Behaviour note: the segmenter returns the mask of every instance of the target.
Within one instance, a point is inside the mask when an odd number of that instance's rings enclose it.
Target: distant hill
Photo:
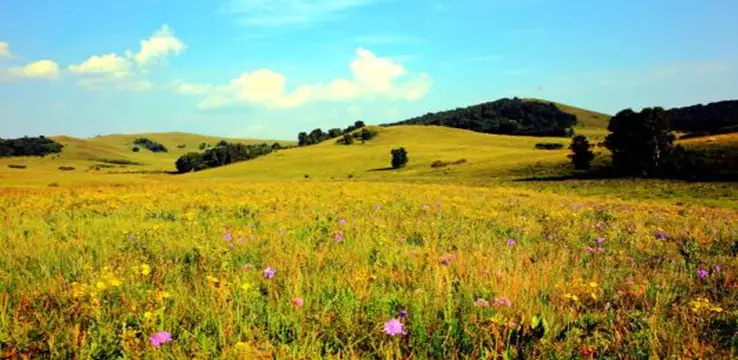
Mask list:
[[[669,109],[667,111],[672,129],[678,131],[694,133],[699,133],[712,134],[724,132],[734,132],[738,131],[738,100],[729,100],[725,101],[715,102],[705,105],[701,104],[685,107]]]
[[[510,99],[504,98],[494,101],[457,109],[428,114],[391,124],[386,124],[382,126],[409,125],[437,125],[493,134],[539,136],[568,136],[579,119],[574,115],[563,111],[553,104],[539,101],[532,101],[516,98]]]

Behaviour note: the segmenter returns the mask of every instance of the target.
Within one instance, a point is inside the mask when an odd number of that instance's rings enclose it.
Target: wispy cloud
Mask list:
[[[259,27],[277,27],[293,25],[312,25],[336,19],[349,10],[369,5],[377,0],[226,0],[225,5],[226,12],[236,15],[241,24]]]

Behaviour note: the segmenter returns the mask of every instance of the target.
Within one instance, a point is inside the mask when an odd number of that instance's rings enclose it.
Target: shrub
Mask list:
[[[25,165],[10,164],[9,163],[8,168],[15,169],[25,169],[28,167]]]
[[[594,159],[594,153],[590,150],[591,146],[585,136],[579,135],[573,138],[570,146],[571,154],[569,155],[576,170],[585,170],[590,168],[591,161]]]
[[[168,149],[163,145],[147,138],[137,138],[133,143],[142,147],[146,148],[151,151],[154,152],[168,152]]]
[[[140,150],[140,148],[136,146],[135,145],[132,149],[133,152],[139,152]]]
[[[60,166],[58,169],[62,171],[71,171],[75,170],[75,168],[70,166]]]
[[[335,142],[338,144],[349,145],[350,145],[354,143],[354,138],[349,134],[345,134]]]
[[[439,168],[448,166],[448,163],[445,162],[440,160],[436,160],[431,163],[431,167],[434,168]]]
[[[392,168],[397,169],[403,167],[407,164],[409,160],[407,152],[403,146],[399,148],[393,149],[391,151],[392,160],[391,161]]]
[[[207,166],[204,161],[202,154],[193,152],[184,155],[177,159],[175,165],[179,173],[186,173],[194,171],[198,171],[207,168]]]
[[[186,144],[181,144],[177,145],[177,148],[182,149],[186,148]]]
[[[200,149],[198,150],[205,150],[208,146],[208,144],[204,142],[202,142],[203,143],[200,143],[198,148]]]
[[[537,143],[536,145],[535,143],[535,148],[541,150],[557,150],[561,149],[565,146],[564,145],[559,143]]]
[[[362,141],[366,141],[370,140],[376,136],[377,134],[376,132],[369,129],[365,127],[363,127],[359,133],[359,135]]]

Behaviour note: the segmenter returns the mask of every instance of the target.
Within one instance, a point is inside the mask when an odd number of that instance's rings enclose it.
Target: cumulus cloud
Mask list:
[[[184,51],[187,47],[182,41],[175,37],[173,30],[169,26],[165,24],[148,39],[140,41],[140,51],[135,54],[129,54],[139,66],[147,66],[164,61],[170,55],[178,55]]]
[[[123,77],[129,74],[130,66],[130,62],[126,59],[114,53],[110,53],[102,56],[92,56],[85,61],[79,64],[69,66],[69,70],[74,73],[87,74],[110,74],[117,77]]]
[[[40,79],[57,79],[60,73],[58,64],[51,60],[40,60],[28,64],[22,67],[14,67],[9,69],[9,74],[16,77]]]
[[[8,42],[0,41],[0,58],[9,58],[12,56],[11,55]]]
[[[206,95],[197,106],[201,109],[212,109],[247,104],[264,106],[270,108],[294,108],[311,102],[330,101],[337,102],[367,99],[386,98],[394,100],[415,101],[426,95],[430,89],[432,81],[429,75],[424,73],[410,77],[407,70],[400,64],[389,58],[383,58],[364,48],[358,48],[355,52],[355,59],[348,65],[353,78],[337,78],[324,83],[317,83],[297,86],[291,92],[287,88],[287,76],[266,68],[242,74],[226,85],[198,84],[176,81],[172,86],[173,91],[186,95]]]

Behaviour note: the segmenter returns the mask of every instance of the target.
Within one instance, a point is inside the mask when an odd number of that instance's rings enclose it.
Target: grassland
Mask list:
[[[598,141],[603,139],[607,134],[607,128],[609,120],[611,116],[606,114],[585,109],[561,103],[553,102],[561,111],[577,116],[578,123],[575,129],[576,134],[586,136],[592,140]],[[531,98],[526,100],[531,101],[544,102],[548,103],[551,101],[539,99]]]
[[[171,175],[175,158],[204,142],[216,143],[219,139],[179,133],[105,136],[92,139],[56,138],[66,146],[58,157],[0,159],[0,324],[0,358],[215,358],[238,359],[287,358],[729,358],[738,356],[738,188],[735,184],[622,179],[517,181],[527,177],[570,173],[565,150],[535,150],[536,142],[568,143],[568,139],[499,136],[434,126],[399,126],[379,129],[377,138],[348,146],[329,141],[313,146],[283,150],[253,160],[186,175]],[[738,135],[729,134],[682,141],[685,146],[713,151],[738,150]],[[170,153],[131,152],[131,141],[141,135],[167,145]],[[389,150],[400,145],[409,151],[408,167],[389,171]],[[172,340],[156,347],[149,338],[161,330],[171,334]],[[390,336],[383,329],[394,318],[406,333]],[[467,162],[440,168],[430,167],[435,160],[453,162],[462,159]],[[76,167],[74,171],[59,171],[60,166]],[[599,147],[601,160],[608,155]]]
[[[365,182],[237,183],[22,189],[1,190],[3,252],[0,256],[0,349],[6,357],[69,358],[365,358],[450,358],[539,357],[726,358],[737,355],[738,263],[735,256],[738,221],[736,210],[563,196],[501,186],[493,188]],[[383,332],[384,324],[395,317],[403,324],[406,335],[391,336]],[[158,331],[170,332],[174,340],[157,348],[147,338]],[[267,279],[263,273],[270,266],[277,275]]]

